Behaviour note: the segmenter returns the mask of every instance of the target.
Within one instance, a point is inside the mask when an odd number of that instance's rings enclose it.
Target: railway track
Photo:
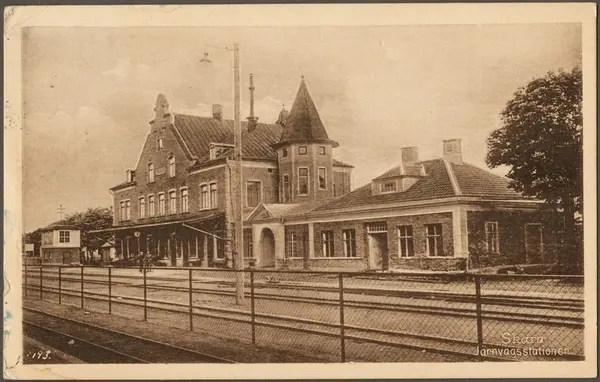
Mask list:
[[[208,354],[149,339],[62,317],[27,307],[22,307],[25,313],[23,321],[23,331],[25,335],[81,360],[87,363],[134,363],[138,364],[151,363],[235,363],[233,361]]]
[[[478,344],[474,341],[440,336],[414,333],[403,331],[386,330],[346,324],[346,339],[355,343],[368,343],[439,354],[457,359],[468,360],[479,359],[475,356]],[[339,338],[340,324],[280,315],[255,313],[255,325],[265,327],[317,335],[332,338]],[[197,316],[246,324],[250,324],[250,312],[235,309],[204,306],[193,306],[192,315]],[[185,315],[189,314],[189,305],[184,303],[146,299],[146,309]],[[125,305],[137,308],[144,308],[143,298],[128,296],[118,296],[122,299],[112,300],[113,304]],[[107,296],[100,293],[87,292],[85,299],[108,302]],[[560,359],[550,359],[553,360],[583,360],[584,356],[577,354],[569,354]],[[515,359],[510,359],[486,356],[480,358],[489,361],[510,361]],[[80,298],[80,293],[63,291],[64,295]],[[489,348],[498,347],[498,344],[484,343],[484,347]],[[549,360],[542,358],[538,360]]]
[[[483,307],[482,312],[488,319],[546,325],[564,326],[579,328],[583,328],[583,303],[578,300],[561,299],[557,301],[534,299],[520,299],[485,296],[481,302]],[[350,308],[416,313],[462,317],[475,317],[475,296],[454,293],[419,291],[393,291],[392,297],[406,299],[399,302],[363,301],[359,299],[372,296],[363,291],[350,288],[345,288],[345,307]],[[254,292],[255,299],[274,300],[309,304],[334,306],[339,304],[339,300],[335,298],[312,296],[294,296],[290,292],[306,291],[337,292],[336,288],[313,288],[304,286],[257,283],[254,290],[269,289],[281,291],[281,293]],[[235,296],[235,291],[193,287],[192,292],[224,296]],[[147,284],[147,290],[166,291],[188,293],[188,287],[183,287]],[[111,281],[112,286],[143,288],[140,284],[140,278],[135,276],[124,276],[133,282],[123,281]],[[90,277],[84,283],[100,285],[108,285],[108,281]],[[65,283],[79,283],[81,279],[63,276],[61,280]],[[153,278],[152,281],[179,282],[183,281],[170,278]],[[536,312],[518,312],[510,308],[527,308]],[[234,283],[220,282],[216,286],[233,287]],[[57,292],[58,288],[43,286],[49,292]],[[44,280],[59,280],[56,276],[44,276]],[[78,290],[62,287],[62,291],[78,292]],[[465,303],[473,306],[464,307]],[[84,292],[89,295],[94,292]],[[30,288],[35,290],[35,285]]]

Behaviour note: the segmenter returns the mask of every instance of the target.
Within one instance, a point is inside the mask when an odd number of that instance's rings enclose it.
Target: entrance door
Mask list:
[[[543,263],[543,255],[542,232],[542,225],[539,223],[526,223],[525,226],[525,239],[526,259],[527,263]]]
[[[62,264],[69,264],[71,261],[71,257],[70,252],[62,252]]]
[[[369,270],[383,270],[383,261],[384,257],[387,257],[387,233],[380,233],[376,234],[368,234],[369,261]]]
[[[267,228],[264,228],[261,233],[261,244],[262,250],[260,263],[262,267],[271,267],[275,265],[275,241],[274,236],[271,230]]]

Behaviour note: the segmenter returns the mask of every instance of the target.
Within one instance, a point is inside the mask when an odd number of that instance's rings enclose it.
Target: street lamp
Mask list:
[[[241,112],[241,88],[240,51],[238,43],[234,43],[233,49],[224,48],[229,51],[233,50],[233,74],[234,90],[233,94],[234,102],[234,177],[231,185],[234,190],[233,204],[234,238],[235,247],[233,251],[234,262],[236,271],[236,303],[239,305],[244,303],[244,276],[243,272],[244,267],[243,250],[243,214],[242,191],[243,184],[242,163],[242,145]],[[199,63],[211,65],[212,61],[208,59],[208,55],[206,52],[203,59]]]

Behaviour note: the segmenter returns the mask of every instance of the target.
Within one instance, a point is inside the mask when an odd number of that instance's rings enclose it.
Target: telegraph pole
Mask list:
[[[242,189],[243,185],[242,166],[242,144],[241,113],[240,109],[241,99],[239,44],[235,43],[234,46],[234,125],[234,145],[235,167],[235,176],[234,181],[235,187],[234,208],[235,234],[234,232],[235,244],[234,254],[236,273],[236,303],[239,305],[244,303],[244,273],[241,271],[244,269],[243,248],[243,216]]]

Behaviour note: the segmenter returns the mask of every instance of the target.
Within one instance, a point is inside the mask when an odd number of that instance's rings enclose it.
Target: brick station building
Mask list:
[[[135,168],[126,171],[126,181],[110,189],[114,202],[114,226],[107,230],[114,232],[116,253],[120,259],[134,257],[143,252],[162,259],[169,265],[178,266],[194,265],[207,267],[232,266],[233,231],[232,184],[234,171],[233,150],[233,121],[224,119],[221,105],[214,105],[212,118],[172,113],[167,98],[162,94],[157,97],[149,132]],[[339,145],[329,138],[321,121],[303,78],[290,112],[283,110],[274,124],[259,123],[253,112],[253,86],[251,86],[251,115],[242,123],[243,193],[244,212],[247,217],[260,203],[272,204],[295,202],[300,203],[328,199],[350,192],[350,176],[353,167],[333,159],[333,149]],[[252,232],[247,230],[245,244],[246,264],[252,263],[253,243],[249,238]],[[260,256],[260,266],[275,266],[275,257]]]
[[[261,247],[263,257],[269,257],[273,251],[270,237],[274,236],[277,265],[293,268],[315,269],[322,268],[338,268],[362,270],[384,270],[392,268],[444,270],[462,270],[466,268],[469,252],[476,250],[491,263],[551,263],[556,261],[556,249],[560,234],[556,227],[557,216],[540,201],[525,198],[508,188],[508,180],[462,161],[461,139],[443,141],[441,158],[419,161],[417,147],[402,148],[402,162],[374,179],[370,183],[347,194],[324,201],[294,204],[260,204],[249,217],[247,223],[252,229],[255,246]]]
[[[507,179],[463,162],[461,139],[442,141],[441,157],[420,162],[416,147],[401,148],[403,161],[364,186],[352,191],[350,182],[353,166],[334,160],[334,150],[339,144],[329,137],[303,78],[290,111],[282,110],[275,124],[259,123],[253,112],[253,88],[251,84],[251,116],[242,125],[244,229],[244,258],[247,266],[304,269],[338,268],[360,270],[384,270],[392,268],[454,270],[467,268],[468,253],[474,250],[490,260],[513,263],[550,263],[556,260],[556,247],[560,234],[556,226],[556,215],[540,201],[528,199],[509,189]],[[233,151],[233,121],[223,119],[221,106],[214,104],[212,118],[172,113],[165,95],[158,95],[149,133],[135,169],[127,170],[127,180],[111,189],[116,213],[113,228],[118,257],[131,257],[143,252],[162,258],[170,266],[232,267],[233,219],[232,197]]]

